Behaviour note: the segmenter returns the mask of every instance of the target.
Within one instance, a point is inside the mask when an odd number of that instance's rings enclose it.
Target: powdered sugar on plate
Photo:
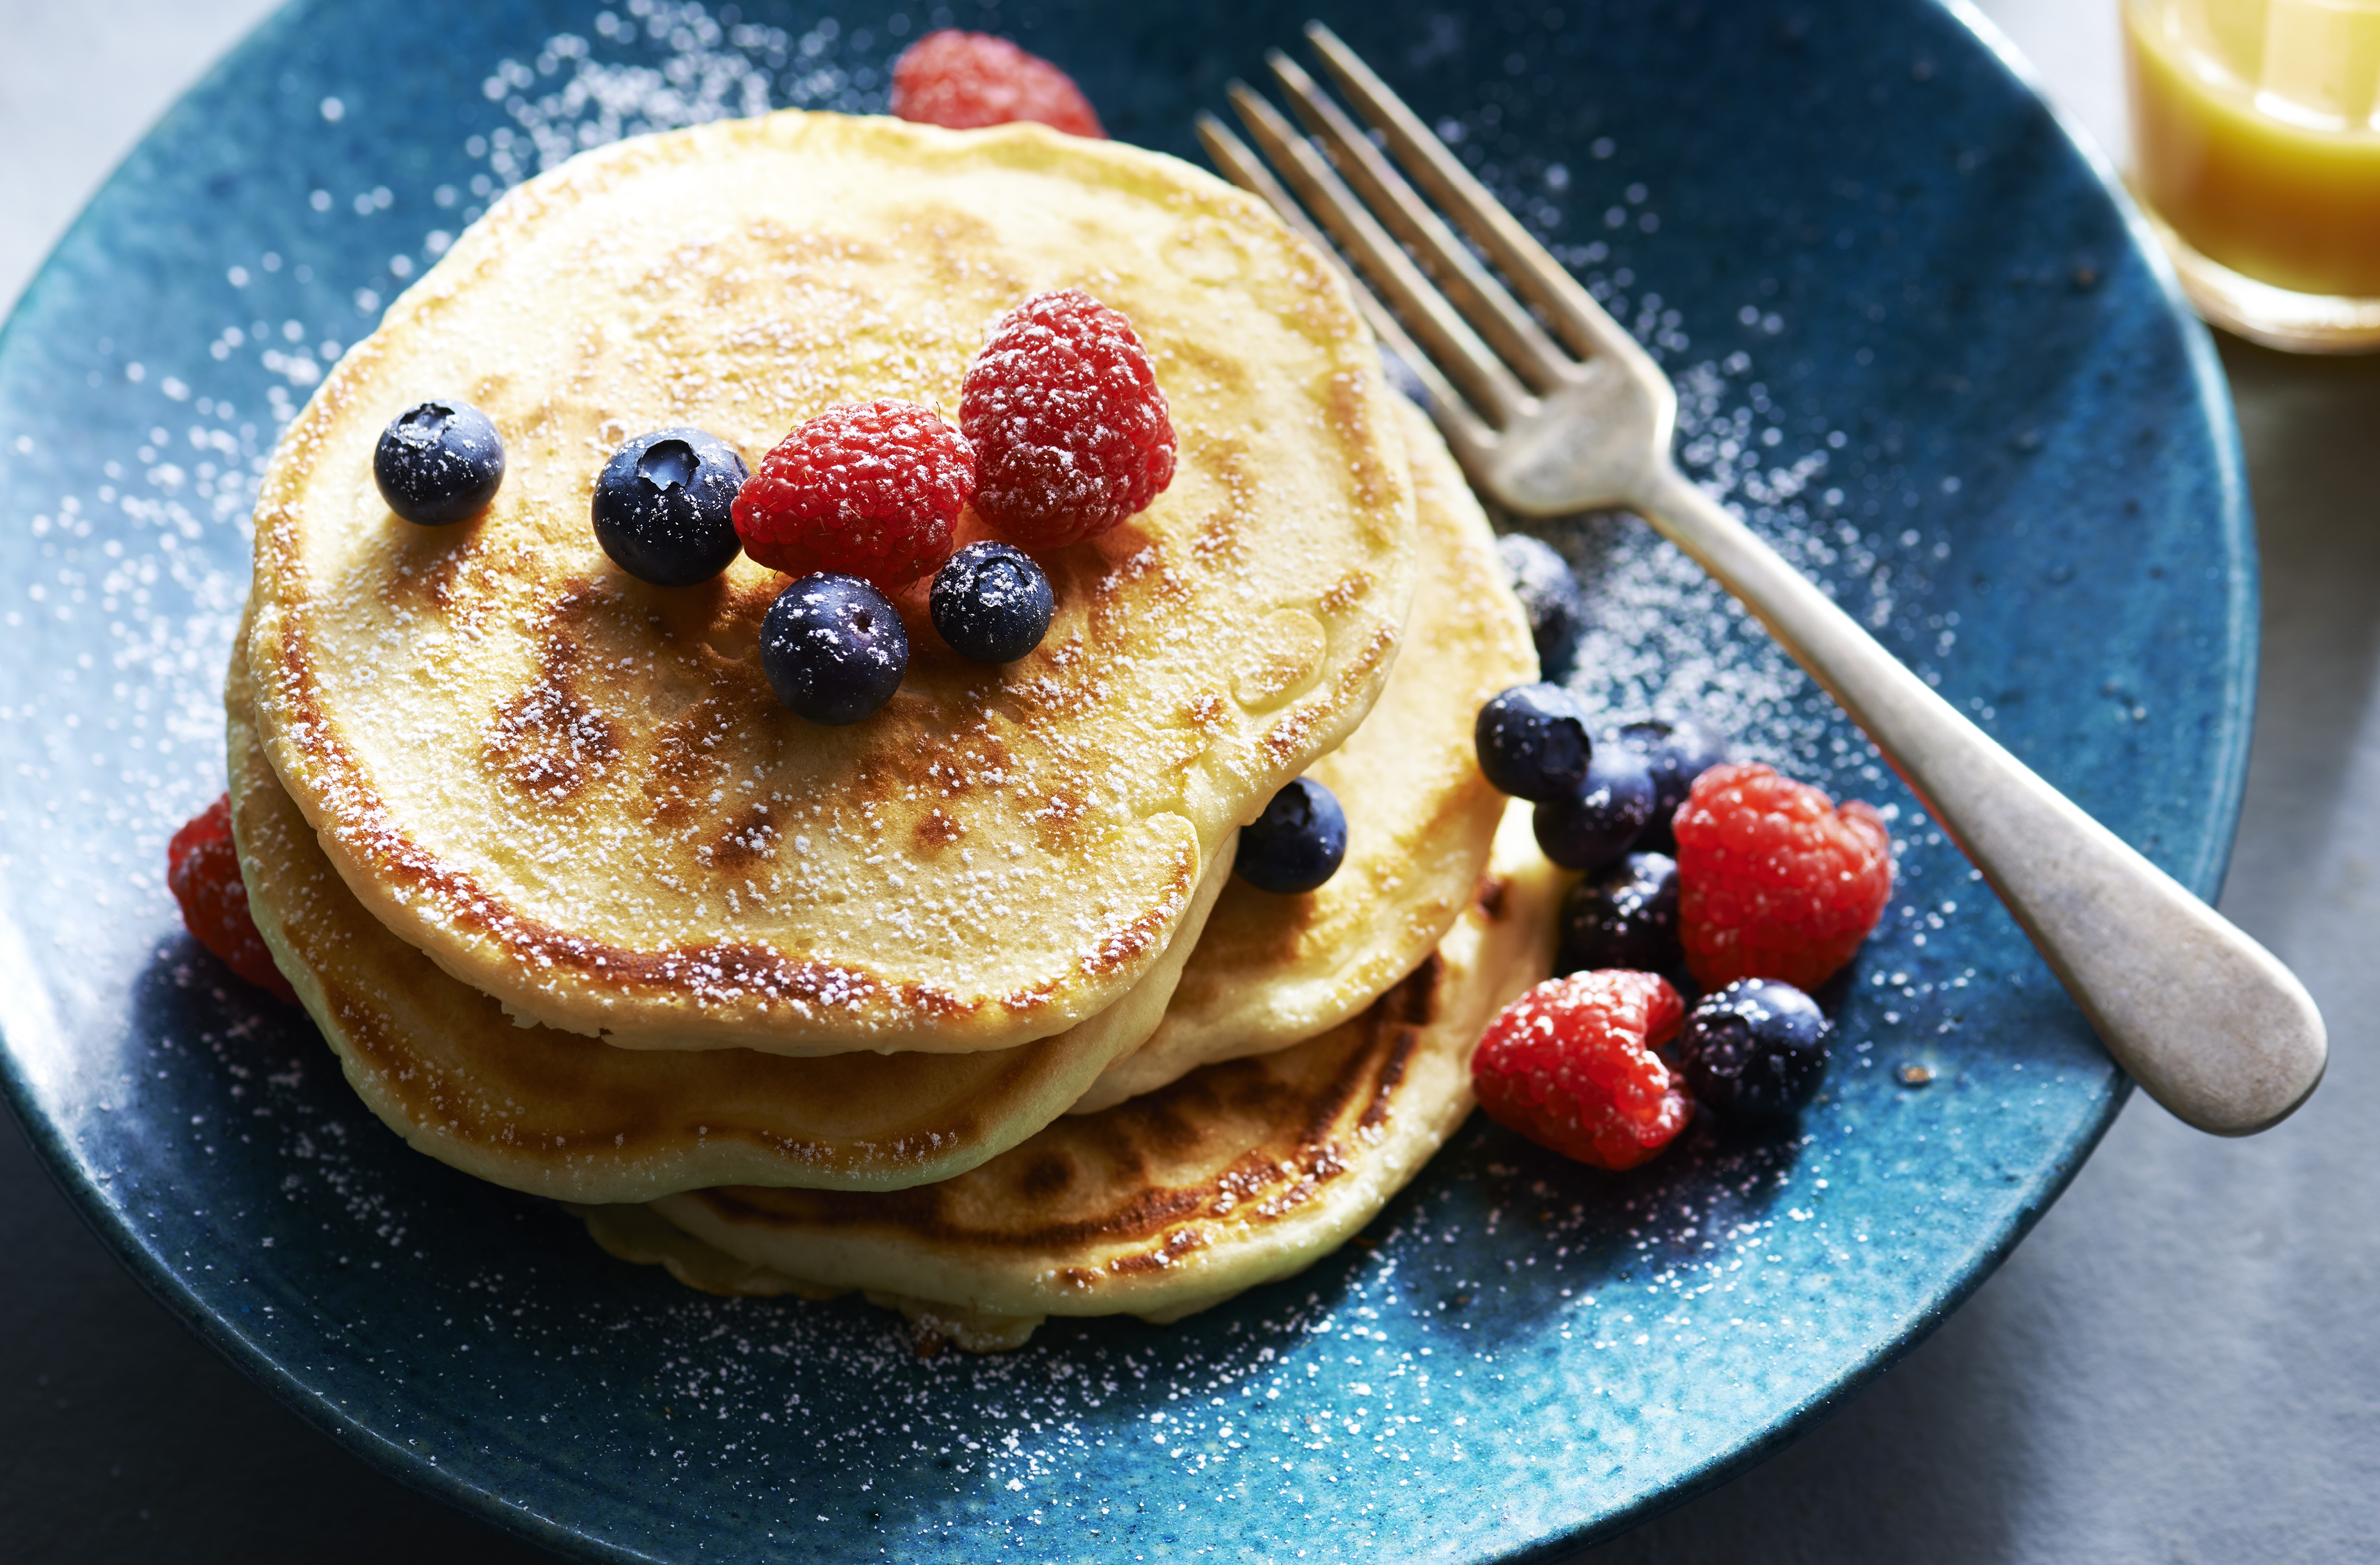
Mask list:
[[[220,678],[246,588],[246,518],[272,442],[326,369],[505,187],[616,137],[783,106],[880,109],[889,55],[944,15],[790,30],[670,2],[625,6],[482,70],[483,121],[424,163],[423,183],[305,191],[277,248],[216,257],[233,304],[142,340],[97,344],[109,394],[138,412],[138,436],[91,456],[29,520],[42,568],[12,587],[6,625],[103,625],[99,649],[28,674],[0,717],[45,736],[0,819],[72,808],[104,814],[106,853],[11,831],[19,905],[87,897],[137,904],[158,953],[140,977],[145,1032],[82,1071],[87,1102],[186,1104],[176,1155],[239,1169],[248,1201],[192,1219],[228,1273],[246,1258],[264,1348],[338,1351],[310,1369],[326,1397],[408,1406],[373,1429],[427,1463],[565,1450],[607,1474],[638,1474],[651,1507],[702,1523],[722,1493],[736,1498],[740,1534],[790,1547],[830,1523],[862,1555],[1007,1544],[1045,1555],[1153,1552],[1189,1510],[1296,1513],[1358,1558],[1413,1543],[1415,1508],[1511,1497],[1465,1535],[1533,1536],[1560,1523],[1545,1485],[1500,1479],[1554,1460],[1616,1496],[1679,1420],[1732,1400],[1787,1407],[1835,1385],[1836,1365],[1803,1362],[1797,1343],[1903,1331],[1920,1286],[1897,1272],[1873,1204],[1839,1219],[1828,1184],[1867,1173],[1861,1136],[1921,1093],[1821,1108],[1848,1125],[1830,1140],[1687,1141],[1636,1181],[1593,1181],[1476,1125],[1356,1244],[1305,1273],[1176,1328],[1056,1322],[1014,1354],[922,1358],[898,1317],[861,1304],[713,1299],[601,1256],[552,1207],[455,1176],[406,1150],[353,1099],[305,1024],[261,1009],[180,939],[163,880],[164,838],[222,788]],[[1894,429],[1800,406],[1775,392],[1788,371],[1750,348],[1697,353],[1695,334],[1779,336],[1779,305],[1756,291],[1704,321],[1658,293],[1657,192],[1512,158],[1482,175],[1527,219],[1554,233],[1590,188],[1609,202],[1562,256],[1678,378],[1681,462],[1923,671],[1953,654],[1959,625],[1926,601],[1951,548],[1925,508],[1959,477],[1923,469]],[[1573,684],[1610,723],[1658,711],[1694,711],[1788,771],[1887,803],[1906,882],[1969,881],[1853,729],[1700,570],[1633,518],[1598,515],[1541,529],[1579,568],[1593,611]],[[1856,1062],[1926,1060],[1984,975],[1950,958],[1967,894],[1897,903],[1853,978],[1882,1001],[1882,1032],[1844,1040]],[[1562,1391],[1531,1438],[1474,1427],[1483,1401]],[[297,1297],[267,1259],[300,1249],[332,1257],[340,1275]],[[83,972],[121,966],[64,919],[44,959]],[[1698,1407],[1660,1401],[1651,1363],[1694,1361]],[[370,128],[370,105],[322,99],[324,125]],[[1466,151],[1495,142],[1486,110],[1449,125]],[[174,1194],[128,1172],[127,1212]],[[1940,1220],[1913,1194],[1902,1232]]]

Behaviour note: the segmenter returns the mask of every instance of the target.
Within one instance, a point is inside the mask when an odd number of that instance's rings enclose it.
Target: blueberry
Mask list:
[[[373,473],[382,496],[391,511],[407,521],[424,526],[443,526],[478,515],[487,507],[500,488],[505,472],[505,455],[501,436],[484,413],[458,402],[431,401],[418,405],[393,420],[382,433],[374,452]]]
[[[786,707],[812,722],[835,727],[858,722],[879,710],[899,687],[908,661],[908,643],[902,619],[888,599],[864,579],[838,574],[818,573],[796,579],[779,593],[764,617],[759,641],[759,663],[771,686]]]
[[[1046,574],[1028,555],[1003,542],[978,542],[959,550],[937,571],[929,593],[929,612],[938,633],[961,655],[983,663],[1005,663],[1026,656],[1039,645],[1051,621],[1053,595]]]
[[[1564,797],[1579,788],[1587,775],[1593,749],[1585,710],[1577,698],[1560,685],[1540,683],[1509,688],[1482,707],[1475,724],[1475,743],[1481,770],[1490,783],[1508,795],[1540,801]]]
[[[1240,831],[1234,871],[1257,889],[1284,895],[1314,891],[1333,877],[1344,858],[1348,833],[1342,807],[1330,789],[1312,779],[1299,778],[1277,793],[1259,817]]]
[[[1679,891],[1676,862],[1658,853],[1630,853],[1599,878],[1580,881],[1567,895],[1561,911],[1556,971],[1562,973],[1619,969],[1655,973],[1673,972],[1683,962],[1678,933]]]
[[[748,473],[741,456],[719,439],[698,430],[678,426],[630,439],[615,452],[598,477],[591,507],[595,537],[608,556],[631,576],[661,587],[683,587],[708,580],[722,572],[741,552],[731,505]]]
[[[1583,782],[1563,797],[1539,803],[1534,814],[1534,830],[1542,851],[1557,865],[1591,873],[1602,869],[1630,849],[1652,817],[1655,795],[1651,775],[1642,756],[1621,745],[1598,746]]]
[[[1658,718],[1629,724],[1619,730],[1619,740],[1645,756],[1656,787],[1654,816],[1638,845],[1664,853],[1674,851],[1673,817],[1689,794],[1693,782],[1705,770],[1730,759],[1727,743],[1715,730],[1696,719]]]
[[[1778,980],[1754,977],[1736,980],[1704,999],[1692,1012],[1678,1045],[1691,1094],[1724,1120],[1751,1124],[1790,1117],[1814,1098],[1828,1062],[1829,1025],[1816,1004],[1800,989]]]
[[[1552,548],[1532,536],[1513,532],[1498,540],[1497,553],[1508,582],[1524,612],[1543,671],[1548,678],[1560,679],[1570,671],[1575,652],[1577,637],[1585,626],[1585,595],[1571,567]]]

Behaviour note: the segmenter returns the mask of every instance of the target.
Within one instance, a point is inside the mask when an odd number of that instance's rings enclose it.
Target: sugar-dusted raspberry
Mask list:
[[[295,1002],[297,994],[275,964],[252,919],[231,831],[229,801],[227,794],[177,831],[168,843],[168,881],[190,934],[240,977],[285,1001]]]
[[[1850,961],[1884,912],[1892,883],[1889,838],[1881,818],[1871,806],[1853,800],[1838,808],[1824,792],[1781,776],[1766,764],[1717,765],[1700,774],[1674,819],[1681,892],[1681,932],[1690,972],[1708,990],[1743,977],[1772,977],[1811,991]]]
[[[959,420],[982,466],[975,509],[1003,538],[1028,549],[1052,549],[1102,533],[1148,505],[1172,479],[1177,444],[1167,405],[1143,345],[1126,318],[1077,288],[1032,295],[1001,318],[966,371]]]
[[[878,401],[834,406],[793,431],[762,461],[735,496],[731,515],[746,552],[762,564],[795,576],[824,571],[860,577],[890,592],[937,568],[952,552],[954,523],[977,485],[977,458],[965,438],[930,408],[905,402]]]
[[[1647,973],[1607,969],[1542,982],[1506,1008],[1489,1025],[1475,1056],[1472,1075],[1481,1106],[1490,1118],[1550,1149],[1594,1166],[1623,1171],[1651,1159],[1684,1127],[1692,1109],[1679,1078],[1653,1050],[1677,1034],[1684,1013],[1682,999],[1667,980]]]
[[[1069,76],[1056,66],[997,36],[944,29],[925,34],[893,63],[890,109],[899,118],[957,129],[976,128],[1019,121],[1034,121],[1076,136],[1104,140],[1105,133],[1088,101]]]

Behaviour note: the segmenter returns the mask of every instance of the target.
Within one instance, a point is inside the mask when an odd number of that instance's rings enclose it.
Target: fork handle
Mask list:
[[[2327,1061],[2325,1025],[2306,989],[2277,958],[2036,775],[1961,714],[1736,517],[1666,462],[1644,479],[1633,507],[1695,560],[1764,623],[1787,651],[1840,702],[1991,885],[2040,950],[2119,1065],[2155,1099],[2185,1122],[2221,1135],[2250,1135],[2285,1119],[2316,1086]]]

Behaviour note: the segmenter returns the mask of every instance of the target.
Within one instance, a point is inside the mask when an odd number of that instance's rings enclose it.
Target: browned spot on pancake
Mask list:
[[[1306,1116],[1297,1134],[1297,1146],[1310,1157],[1318,1149],[1327,1149],[1334,1146],[1334,1132],[1351,1106],[1362,1098],[1385,1038],[1398,1030],[1378,1001],[1359,1021],[1366,1045],[1351,1051],[1324,1090],[1316,1093],[1306,1104]]]
[[[724,833],[708,847],[708,862],[717,868],[740,868],[761,860],[773,857],[780,832],[771,821],[766,805],[751,806],[731,822]]]
[[[1285,770],[1300,764],[1308,754],[1318,714],[1345,710],[1353,702],[1357,691],[1371,682],[1376,673],[1395,653],[1399,633],[1394,625],[1383,625],[1378,626],[1339,670],[1326,699],[1318,706],[1314,691],[1280,710],[1259,741],[1268,761]]]
[[[472,405],[483,408],[507,405],[511,399],[508,394],[515,377],[505,370],[481,374],[472,383],[470,394]]]
[[[1238,360],[1214,351],[1194,334],[1184,334],[1172,337],[1168,346],[1168,357],[1182,363],[1212,384],[1235,394],[1245,393],[1247,383],[1246,367]]]
[[[990,273],[987,261],[1005,254],[995,231],[980,218],[953,206],[929,202],[917,206],[904,236],[911,244],[904,247],[912,256],[923,256],[953,296],[986,295],[1005,302],[994,308],[1003,308],[1025,291],[1026,284],[1010,274]]]
[[[1508,899],[1509,880],[1491,873],[1483,875],[1475,896],[1475,904],[1489,922],[1500,922],[1503,917]]]
[[[1446,967],[1442,956],[1434,949],[1413,971],[1374,1003],[1382,1018],[1394,1025],[1426,1026],[1436,1019]]]
[[[1413,1054],[1419,1042],[1419,1032],[1412,1027],[1397,1027],[1394,1031],[1387,1059],[1381,1063],[1373,1094],[1358,1121],[1359,1127],[1367,1130],[1376,1128],[1390,1118],[1390,1107],[1396,1089],[1402,1083]]]
[[[1171,607],[1188,602],[1195,594],[1191,584],[1174,568],[1163,539],[1129,521],[1079,548],[1095,549],[1107,565],[1088,595],[1088,636],[1095,647],[1124,647],[1134,637],[1134,625],[1153,620]],[[1094,677],[1099,670],[1093,664],[1083,671]]]
[[[971,1006],[945,989],[931,985],[910,984],[902,986],[900,992],[905,1005],[911,1010],[936,1018],[955,1017],[967,1013]]]
[[[977,790],[979,772],[1000,770],[997,765],[987,767],[974,762],[973,758],[964,758],[969,764],[937,759],[927,766],[926,776],[929,784],[942,798],[958,799]],[[1004,748],[994,740],[989,747],[1005,758]]]
[[[1192,543],[1191,556],[1208,569],[1222,569],[1245,560],[1248,552],[1239,534],[1240,512],[1235,504],[1226,503],[1208,515],[1201,523]]]
[[[1160,946],[1170,936],[1176,919],[1195,888],[1195,872],[1185,864],[1177,867],[1170,896],[1161,907],[1148,909],[1126,923],[1102,932],[1094,945],[1080,952],[1076,961],[1081,971],[1101,975],[1129,965]]]
[[[369,774],[322,713],[317,680],[302,645],[284,644],[277,678],[296,721],[309,724],[315,736],[313,759],[327,774],[346,780],[359,807],[330,830],[343,850],[379,867],[383,880],[411,896],[427,897],[443,911],[455,928],[501,941],[520,961],[589,976],[618,994],[679,997],[701,1004],[760,1002],[761,1012],[814,1007],[862,1012],[889,997],[887,988],[873,972],[839,964],[791,959],[766,947],[737,944],[636,951],[586,940],[522,915],[488,892],[474,877],[450,867],[395,825],[369,786]]]
[[[1019,1186],[1028,1196],[1046,1197],[1062,1193],[1074,1183],[1077,1172],[1071,1159],[1052,1154],[1040,1154],[1032,1158],[1026,1167],[1019,1181]]]
[[[700,583],[676,588],[660,588],[622,576],[610,579],[630,644],[648,646],[655,640],[685,656],[694,655],[692,649],[707,643],[757,643],[758,627],[773,593],[764,594],[764,586],[722,574]]]
[[[1312,1200],[1324,1184],[1351,1167],[1340,1144],[1333,1142],[1307,1150],[1294,1178],[1276,1194],[1254,1204],[1255,1215],[1273,1220],[1291,1215]]]
[[[537,682],[496,710],[483,735],[483,756],[490,765],[502,770],[513,783],[540,802],[558,803],[603,772],[621,752],[613,722],[577,696],[573,682],[585,669],[586,658],[577,643],[565,635],[552,634],[540,649],[540,672]]]
[[[1168,1235],[1162,1244],[1148,1252],[1119,1256],[1108,1263],[1108,1270],[1118,1275],[1129,1275],[1160,1269],[1169,1267],[1192,1251],[1205,1247],[1208,1241],[1200,1230],[1186,1227],[1176,1230]]]
[[[509,949],[516,960],[594,977],[616,993],[681,997],[698,1005],[759,1003],[759,1010],[862,1009],[894,993],[873,972],[839,964],[790,958],[768,947],[733,942],[637,952],[576,937],[518,914],[485,893],[475,879],[447,867],[373,811],[365,819],[342,823],[332,829],[347,851],[382,867],[384,879],[413,895],[429,896],[446,911],[455,928],[492,938]]]
[[[393,521],[388,526],[404,530],[397,536],[394,573],[383,579],[379,591],[383,600],[394,605],[408,600],[425,601],[442,615],[451,614],[468,595],[461,585],[472,564],[484,559],[488,552],[487,532],[477,518],[454,527],[413,528]]]
[[[1143,1192],[1109,1217],[1073,1226],[1084,1229],[1082,1238],[1119,1237],[1139,1233],[1156,1233],[1177,1221],[1190,1217],[1206,1205],[1206,1192],[1196,1190],[1157,1189]]]
[[[1087,792],[1087,780],[1077,780],[1075,793],[1062,787],[1050,790],[1040,800],[1038,807],[1029,812],[1029,817],[1039,829],[1045,847],[1073,841],[1073,829],[1081,822],[1087,811],[1083,793]]]
[[[1046,982],[1014,990],[1001,997],[1000,1002],[1006,1010],[1022,1013],[1028,1013],[1041,1010],[1053,1001],[1056,996],[1056,989],[1052,982]]]
[[[1245,1154],[1212,1181],[1214,1195],[1209,1209],[1210,1215],[1219,1219],[1229,1216],[1241,1203],[1260,1194],[1281,1177],[1280,1164],[1260,1147]]]
[[[647,761],[642,791],[653,819],[662,824],[676,824],[689,819],[709,802],[723,770],[717,747],[735,731],[725,704],[714,697],[706,697],[655,732]]]
[[[920,843],[929,849],[939,849],[965,836],[965,828],[960,821],[938,807],[932,807],[917,822],[914,831]]]
[[[1367,509],[1376,510],[1388,503],[1395,491],[1388,471],[1382,465],[1380,443],[1371,435],[1366,416],[1369,405],[1363,381],[1352,372],[1342,371],[1330,377],[1326,422],[1345,455],[1356,496]]]
[[[1326,614],[1341,612],[1353,606],[1363,600],[1376,584],[1375,579],[1367,571],[1353,570],[1344,575],[1323,592],[1317,600],[1318,611]]]
[[[1199,1112],[1197,1105],[1180,1097],[1161,1098],[1151,1095],[1141,1099],[1126,1135],[1110,1147],[1112,1155],[1137,1159],[1145,1155],[1179,1160],[1193,1155],[1203,1142],[1208,1117]]]

